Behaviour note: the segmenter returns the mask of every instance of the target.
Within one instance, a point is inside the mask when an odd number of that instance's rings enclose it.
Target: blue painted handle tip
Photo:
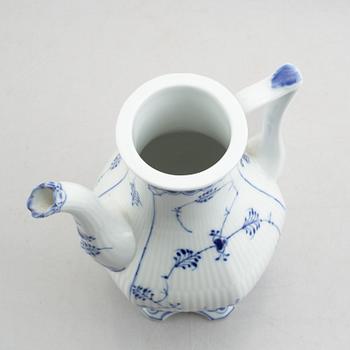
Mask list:
[[[271,88],[289,87],[301,82],[302,81],[302,77],[300,73],[296,67],[294,65],[290,64],[285,64],[276,70],[271,79]]]

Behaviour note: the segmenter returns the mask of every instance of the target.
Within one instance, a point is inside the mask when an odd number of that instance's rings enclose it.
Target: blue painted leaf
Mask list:
[[[153,301],[154,294],[152,290],[150,288],[146,288],[140,285],[137,286],[133,285],[131,289],[132,294],[134,295],[135,299],[138,299],[144,301],[148,300]]]
[[[95,257],[100,254],[101,250],[110,249],[114,249],[111,247],[104,247],[100,248],[90,242],[92,242],[97,239],[94,236],[83,233],[78,227],[78,233],[81,238],[80,243],[81,248],[89,255]]]
[[[138,206],[136,207],[142,206],[141,199],[140,201],[140,196],[136,188],[135,182],[131,182],[130,185],[130,190],[132,206]]]
[[[112,170],[116,168],[118,166],[122,159],[119,153],[113,160],[110,165],[110,170]]]
[[[84,233],[78,228],[77,231],[78,229],[78,233],[81,238],[82,239],[88,242],[91,242],[96,239],[94,236],[90,235],[88,235]]]
[[[198,197],[195,201],[195,202],[200,203],[204,203],[208,201],[213,198],[216,193],[217,192],[221,189],[217,187],[211,187],[208,189],[200,195]]]
[[[81,248],[89,255],[94,257],[100,254],[100,248],[99,248],[92,244],[82,239],[80,242]]]
[[[198,267],[198,263],[202,257],[201,258],[200,252],[194,252],[193,250],[185,248],[180,248],[182,249],[177,249],[177,250],[174,257],[173,258],[175,262],[174,267],[177,268],[188,269],[188,268],[193,270],[197,268]]]
[[[258,212],[252,208],[248,209],[248,214],[245,218],[244,223],[242,229],[244,229],[247,235],[248,235],[252,238],[253,238],[255,234],[259,229],[261,225],[261,221],[260,216]]]

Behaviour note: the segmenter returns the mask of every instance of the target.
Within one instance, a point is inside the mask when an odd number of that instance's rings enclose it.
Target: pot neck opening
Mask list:
[[[122,108],[117,123],[117,143],[121,156],[134,173],[148,183],[158,188],[176,191],[189,191],[206,187],[220,180],[234,167],[241,157],[246,146],[247,136],[247,126],[243,111],[236,99],[227,89],[218,83],[208,78],[191,74],[172,74],[153,79],[143,85],[130,96]]]

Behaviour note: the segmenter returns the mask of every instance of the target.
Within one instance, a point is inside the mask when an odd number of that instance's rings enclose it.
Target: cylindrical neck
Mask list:
[[[171,74],[156,78],[146,83],[134,92],[125,103],[118,118],[116,132],[117,145],[121,155],[126,164],[135,174],[146,182],[158,188],[182,192],[205,188],[218,181],[226,175],[240,159],[246,146],[247,138],[247,126],[243,110],[234,96],[223,86],[208,78],[191,74]]]

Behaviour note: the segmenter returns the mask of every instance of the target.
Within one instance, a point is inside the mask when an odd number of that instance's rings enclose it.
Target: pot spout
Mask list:
[[[105,209],[95,194],[90,190],[78,184],[67,182],[58,182],[50,181],[42,183],[33,189],[27,201],[27,206],[34,218],[43,218],[61,212],[65,212],[73,215],[81,240],[81,247],[86,253],[95,259],[95,261],[112,271],[118,272],[126,268],[133,258],[135,250],[135,240],[131,227],[121,215],[112,214]]]

